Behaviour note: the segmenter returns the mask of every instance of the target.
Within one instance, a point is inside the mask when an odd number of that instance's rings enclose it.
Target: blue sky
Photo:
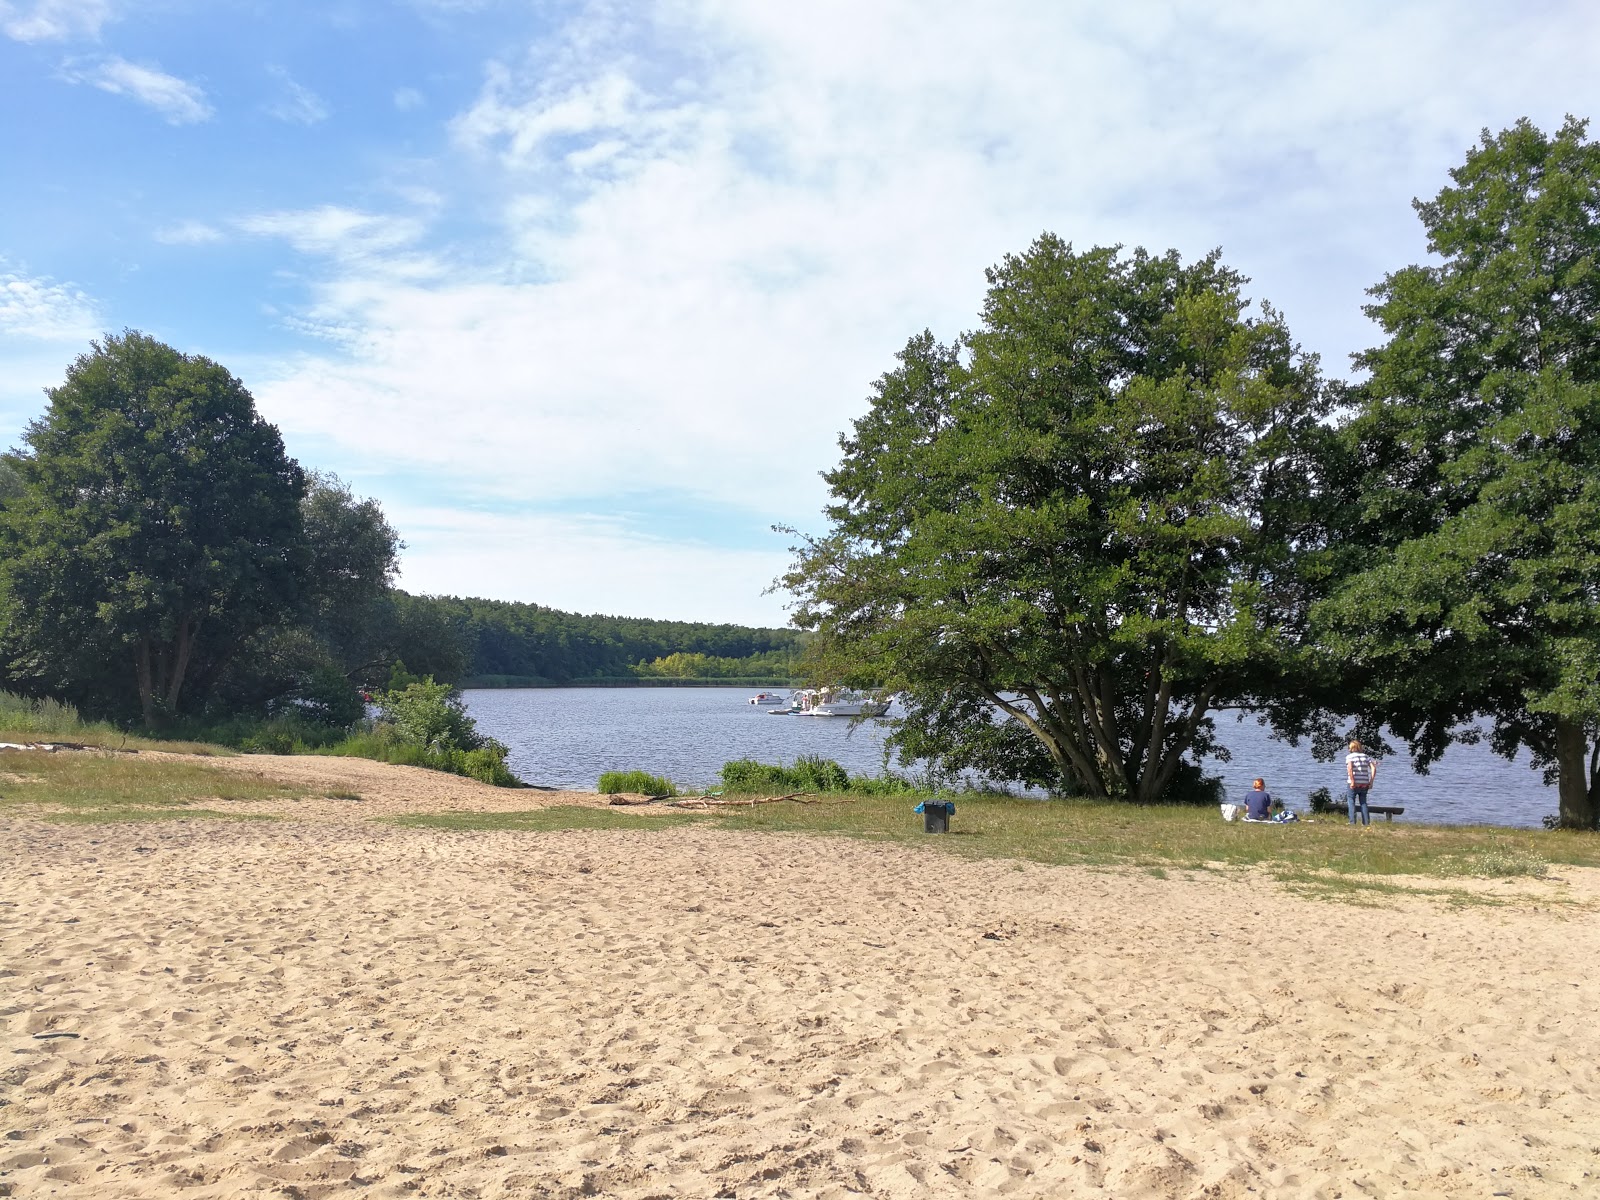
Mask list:
[[[788,559],[776,522],[816,531],[837,440],[908,336],[927,327],[946,340],[974,323],[987,266],[1049,228],[1081,246],[1116,242],[1197,256],[1218,245],[1334,374],[1375,337],[1360,309],[1366,288],[1426,251],[1409,201],[1436,192],[1483,128],[1600,114],[1600,6],[1586,0],[1293,3],[878,0],[498,3],[493,0],[349,0],[313,5],[216,0],[0,0],[0,443],[13,445],[67,365],[98,334],[133,327],[221,361],[244,380],[298,459],[378,498],[405,538],[403,586],[631,615],[781,623],[784,597],[762,593]]]

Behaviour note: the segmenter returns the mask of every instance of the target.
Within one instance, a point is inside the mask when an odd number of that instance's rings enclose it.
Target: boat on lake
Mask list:
[[[770,691],[762,691],[749,698],[748,703],[752,705],[788,705],[791,698],[787,695]]]
[[[792,695],[790,707],[768,710],[775,715],[799,715],[853,717],[864,716],[871,717],[884,715],[889,706],[888,701],[852,689],[832,687],[802,689]]]

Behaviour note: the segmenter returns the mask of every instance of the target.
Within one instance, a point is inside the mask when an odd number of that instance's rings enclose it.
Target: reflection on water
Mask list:
[[[806,753],[836,760],[853,773],[877,773],[882,767],[882,729],[872,723],[852,729],[844,719],[770,715],[745,701],[754,688],[570,688],[466,691],[466,705],[481,729],[511,747],[511,768],[530,783],[592,790],[603,771],[638,769],[667,776],[684,788],[711,785],[725,761],[740,758],[789,763]],[[1538,827],[1543,815],[1557,811],[1556,792],[1522,761],[1510,764],[1481,745],[1453,747],[1426,777],[1414,774],[1403,753],[1382,761],[1372,802],[1407,807],[1406,818],[1443,823],[1478,823]],[[1307,791],[1320,785],[1342,794],[1343,762],[1317,763],[1305,744],[1297,749],[1275,740],[1252,720],[1218,719],[1219,740],[1233,752],[1230,764],[1208,763],[1208,771],[1222,773],[1232,797],[1243,792],[1258,775],[1292,806],[1303,807]]]

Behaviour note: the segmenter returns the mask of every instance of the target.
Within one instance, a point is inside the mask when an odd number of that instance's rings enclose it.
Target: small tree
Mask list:
[[[1332,658],[1350,669],[1349,704],[1408,739],[1417,765],[1427,767],[1453,740],[1475,740],[1474,717],[1492,718],[1491,746],[1508,758],[1524,747],[1558,784],[1561,825],[1591,828],[1600,816],[1600,410],[1600,147],[1585,139],[1586,123],[1570,119],[1550,138],[1524,120],[1496,136],[1487,132],[1436,198],[1415,204],[1439,263],[1402,268],[1372,290],[1378,301],[1367,310],[1382,326],[1388,341],[1360,358],[1372,373],[1331,473],[1341,478],[1346,526],[1331,573],[1344,581],[1315,611],[1319,632]]]
[[[1241,278],[1213,254],[1186,266],[1177,256],[1099,248],[1080,253],[1048,234],[992,270],[980,328],[948,348],[926,334],[911,340],[842,445],[845,458],[830,474],[829,534],[804,544],[785,584],[801,598],[796,623],[821,632],[822,670],[858,683],[887,685],[907,697],[906,716],[892,738],[905,751],[1101,796],[1150,801],[1193,788],[1194,762],[1213,748],[1212,714],[1271,692],[1305,609],[1296,567],[1312,518],[1309,481],[1324,403],[1314,360],[1299,353],[1275,312],[1247,318]],[[993,728],[997,711],[1016,729]]]
[[[27,452],[14,461],[23,487],[0,508],[0,590],[5,644],[13,677],[100,710],[134,707],[150,727],[181,711],[190,691],[202,691],[250,636],[294,608],[308,563],[300,507],[305,481],[274,427],[262,420],[244,386],[221,366],[132,331],[105,339],[72,365],[63,384],[48,391],[49,410],[26,431]]]

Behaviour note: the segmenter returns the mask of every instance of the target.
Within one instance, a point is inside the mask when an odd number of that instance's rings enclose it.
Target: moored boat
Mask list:
[[[884,715],[889,706],[887,701],[853,689],[825,687],[812,689],[805,689],[798,693],[798,707],[792,710],[798,715],[854,717],[863,716],[871,717]]]

